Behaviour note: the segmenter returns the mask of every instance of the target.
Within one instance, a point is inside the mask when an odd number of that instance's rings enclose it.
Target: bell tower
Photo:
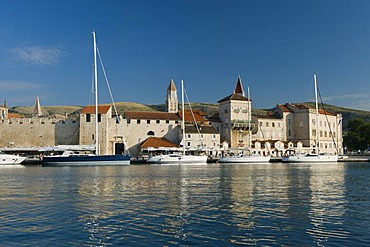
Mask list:
[[[170,83],[167,89],[166,103],[167,105],[167,111],[171,113],[177,113],[178,111],[178,103],[177,90],[174,83],[173,78],[172,80],[171,78]]]

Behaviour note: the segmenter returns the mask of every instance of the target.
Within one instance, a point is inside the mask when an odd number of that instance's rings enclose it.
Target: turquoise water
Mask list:
[[[266,246],[366,246],[370,244],[370,163],[345,163],[317,165],[271,163],[271,164],[184,166],[135,165],[116,167],[38,167],[0,168],[1,193],[0,222],[0,246],[235,246],[239,245]]]

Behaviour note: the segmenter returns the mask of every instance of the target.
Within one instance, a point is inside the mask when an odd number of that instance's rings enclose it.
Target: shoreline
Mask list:
[[[359,156],[340,156],[337,162],[339,163],[348,162],[370,162],[370,156],[363,156],[357,155]],[[36,159],[27,159],[20,165],[29,166],[41,166],[42,164],[40,160]],[[131,159],[131,164],[142,165],[144,165],[148,163],[146,163],[146,159],[140,158],[141,159],[136,158],[132,158],[134,159]],[[280,157],[271,157],[271,159],[269,163],[278,163],[282,162]],[[217,160],[219,160],[215,158],[213,159],[209,159],[206,164],[218,164]]]

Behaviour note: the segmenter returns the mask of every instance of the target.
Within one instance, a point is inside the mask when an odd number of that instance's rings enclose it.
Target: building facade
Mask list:
[[[286,151],[293,150],[300,152],[321,152],[343,154],[342,123],[342,115],[320,110],[318,115],[312,106],[301,104],[278,104],[273,111],[263,115],[252,115],[251,96],[245,94],[240,76],[238,76],[235,88],[232,94],[218,101],[219,107],[218,113],[212,117],[206,118],[204,113],[197,111],[184,110],[184,117],[186,136],[182,136],[182,109],[179,111],[177,92],[174,82],[171,78],[166,94],[167,112],[141,111],[126,111],[121,115],[112,114],[112,105],[99,105],[97,116],[95,113],[95,106],[88,106],[83,109],[77,119],[64,116],[42,117],[40,102],[36,99],[34,117],[30,118],[25,118],[8,113],[6,105],[0,107],[1,114],[0,129],[0,147],[40,147],[62,145],[90,145],[96,143],[95,124],[95,119],[98,119],[99,141],[99,154],[119,154],[129,151],[132,157],[141,156],[144,150],[177,149],[184,147],[190,152],[205,152],[209,155],[218,156],[223,152],[229,151],[236,152],[250,152],[265,155],[282,156]]]

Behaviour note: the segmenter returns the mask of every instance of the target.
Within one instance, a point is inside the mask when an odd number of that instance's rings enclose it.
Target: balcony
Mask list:
[[[231,121],[231,126],[233,130],[244,130],[248,131],[250,127],[250,131],[251,130],[254,128],[255,124],[247,120],[233,120],[235,121]]]

